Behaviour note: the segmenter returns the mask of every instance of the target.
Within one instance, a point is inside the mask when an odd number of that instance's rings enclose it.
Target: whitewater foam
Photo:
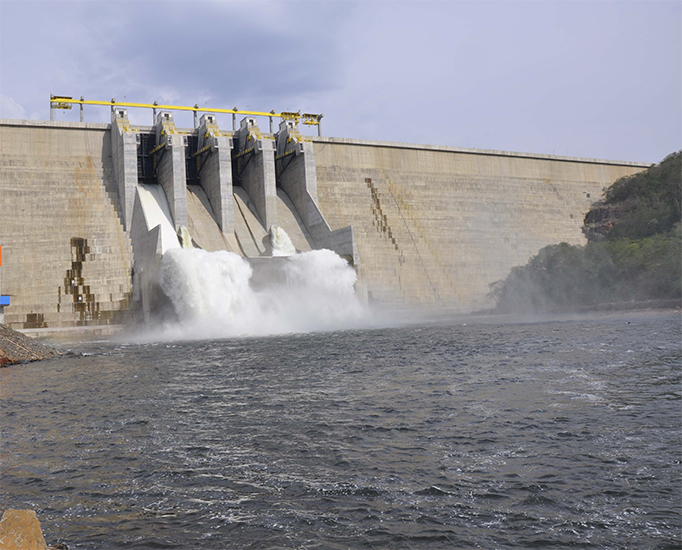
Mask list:
[[[273,225],[270,229],[269,236],[272,249],[272,255],[276,257],[296,255],[296,250],[290,238],[283,228]]]
[[[199,249],[186,249],[176,248],[165,253],[161,262],[161,287],[174,307],[178,321],[163,326],[162,337],[187,339],[276,334],[343,329],[372,326],[372,317],[368,308],[356,295],[354,287],[357,277],[353,268],[341,257],[329,250],[318,250],[296,254],[275,260],[280,275],[269,284],[257,290],[251,286],[252,266],[238,255],[227,251],[209,252]]]

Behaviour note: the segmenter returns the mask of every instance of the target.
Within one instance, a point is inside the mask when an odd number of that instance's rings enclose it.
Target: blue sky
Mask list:
[[[648,162],[656,162],[682,146],[682,2],[539,1],[445,1],[433,2],[351,1],[207,2],[26,1],[0,0],[0,117],[49,119],[50,93],[104,100],[109,99],[247,109],[324,113],[323,135]],[[86,107],[85,120],[106,122],[110,118],[106,108]],[[147,111],[129,109],[133,123],[149,124],[152,115]],[[78,111],[57,112],[57,120],[78,120]],[[178,125],[192,126],[190,114],[175,114]],[[217,119],[224,128],[232,127],[228,114]]]

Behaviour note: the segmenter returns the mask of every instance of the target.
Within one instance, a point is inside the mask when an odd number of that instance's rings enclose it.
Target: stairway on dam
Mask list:
[[[3,286],[11,296],[11,307],[6,308],[5,323],[14,329],[120,323],[128,308],[132,291],[130,277],[133,259],[131,243],[118,218],[109,155],[109,136],[96,127],[39,127],[0,126],[0,168],[2,189],[0,193],[0,241],[3,245],[4,257]]]

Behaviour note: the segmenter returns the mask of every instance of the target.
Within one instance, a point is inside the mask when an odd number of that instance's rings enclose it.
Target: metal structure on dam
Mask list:
[[[123,323],[133,310],[148,319],[155,307],[158,259],[168,247],[178,246],[177,232],[186,226],[195,246],[211,251],[226,249],[256,262],[271,255],[268,233],[273,225],[284,228],[298,251],[328,248],[348,259],[358,271],[358,291],[372,301],[390,305],[421,306],[463,312],[487,306],[489,284],[504,277],[512,266],[523,264],[542,247],[557,242],[584,243],[581,228],[584,216],[603,189],[620,177],[641,171],[648,166],[638,163],[301,135],[298,123],[319,126],[321,115],[246,111],[81,100],[53,96],[50,106],[105,105],[111,107],[111,124],[0,119],[0,243],[3,251],[2,294],[11,296],[11,305],[5,308],[5,323],[16,329]],[[154,109],[153,126],[133,126],[128,119],[127,106]],[[195,128],[177,128],[170,108],[194,112]],[[218,127],[215,113],[233,115],[232,131]],[[270,132],[261,131],[256,117],[268,117]],[[282,119],[275,130],[272,118]],[[236,115],[245,115],[237,126]]]

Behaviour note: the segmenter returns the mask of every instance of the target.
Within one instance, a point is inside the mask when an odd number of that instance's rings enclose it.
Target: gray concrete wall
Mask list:
[[[361,282],[373,299],[396,304],[419,304],[465,311],[485,306],[489,283],[504,277],[510,268],[524,263],[543,246],[563,241],[575,244],[585,243],[581,228],[584,214],[605,188],[621,176],[643,170],[643,164],[328,138],[313,138],[319,210],[341,240],[346,226],[352,226],[360,260],[358,268]],[[113,179],[111,138],[108,124],[0,120],[0,242],[3,246],[2,292],[11,295],[11,306],[5,308],[5,321],[14,328],[118,322],[131,297],[132,253],[129,236],[121,224],[118,183]]]
[[[286,194],[295,208],[296,212],[312,239],[314,247],[330,249],[348,258],[356,267],[360,261],[354,239],[352,227],[340,228],[333,232],[318,205],[316,166],[314,147],[311,141],[303,137],[293,121],[285,120],[280,123],[279,130],[275,137],[276,143],[276,168],[278,180],[277,184]]]
[[[278,185],[284,189],[294,202],[305,201],[310,197],[315,203],[317,199],[317,182],[314,149],[313,144],[301,135],[293,121],[281,121],[278,132],[275,136],[276,146],[277,171]]]
[[[138,176],[137,157],[137,142],[138,134],[134,132],[129,122],[126,109],[119,108],[112,110],[111,148],[113,172],[117,186],[121,219],[125,229],[130,230]]]
[[[418,145],[331,138],[314,138],[319,205],[332,229],[352,225],[360,258],[359,276],[372,298],[389,303],[407,303],[465,311],[490,305],[487,295],[491,283],[506,276],[511,267],[523,264],[545,245],[562,242],[585,244],[581,229],[585,213],[606,187],[622,176],[644,170],[643,164]]]
[[[0,120],[0,242],[3,246],[3,293],[11,294],[11,306],[5,308],[5,322],[12,328],[50,327],[118,323],[127,309],[131,293],[132,251],[130,241],[120,221],[117,209],[117,186],[112,174],[110,133],[106,124]]]

